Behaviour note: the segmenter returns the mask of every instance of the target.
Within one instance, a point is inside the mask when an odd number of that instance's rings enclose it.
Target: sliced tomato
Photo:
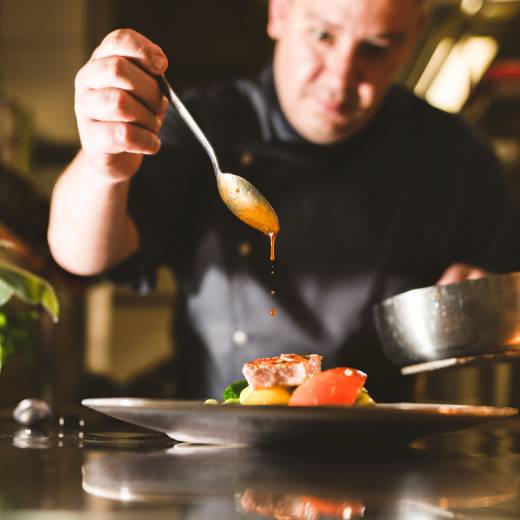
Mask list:
[[[352,405],[356,400],[365,382],[367,375],[359,370],[347,367],[338,367],[318,373],[305,381],[295,389],[288,403],[291,406],[341,405]]]

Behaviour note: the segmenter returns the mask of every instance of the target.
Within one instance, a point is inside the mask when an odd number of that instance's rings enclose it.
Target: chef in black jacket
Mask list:
[[[241,377],[241,367],[247,360],[286,352],[323,354],[324,368],[346,364],[368,372],[367,387],[377,401],[409,400],[413,380],[402,377],[383,355],[372,321],[371,307],[381,299],[412,288],[482,276],[487,270],[511,270],[520,263],[507,235],[513,232],[507,197],[494,155],[457,117],[439,111],[391,81],[410,53],[426,14],[419,0],[270,0],[268,33],[276,42],[273,60],[255,81],[239,80],[182,97],[213,145],[225,170],[247,178],[266,196],[276,210],[281,225],[273,276],[266,237],[237,220],[219,199],[209,158],[161,93],[153,76],[166,72],[168,60],[159,47],[131,29],[109,33],[76,77],[76,110],[82,150],[59,179],[53,193],[49,241],[57,262],[78,275],[108,272],[114,280],[131,285],[145,293],[153,289],[157,266],[171,266],[178,283],[174,329],[177,347],[175,380],[181,397],[220,397],[226,384]]]

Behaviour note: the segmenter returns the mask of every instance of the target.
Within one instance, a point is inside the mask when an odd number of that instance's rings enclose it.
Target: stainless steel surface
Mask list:
[[[309,443],[301,449],[270,450],[251,447],[214,447],[177,444],[163,435],[114,420],[83,407],[80,413],[83,427],[61,428],[56,421],[43,431],[20,428],[12,418],[11,410],[0,411],[0,515],[1,519],[40,520],[142,520],[184,520],[274,518],[301,518],[304,510],[309,518],[348,518],[412,520],[518,518],[520,510],[518,483],[520,479],[520,418],[511,418],[450,434],[433,436],[412,445],[390,449],[378,441],[364,448],[345,440],[340,446],[331,446],[323,442]],[[25,441],[18,442],[22,431]]]
[[[13,412],[13,418],[19,423],[27,426],[31,426],[44,421],[50,418],[52,414],[50,406],[44,400],[33,398],[27,398],[18,403]]]
[[[247,180],[234,174],[222,172],[214,150],[204,134],[187,109],[178,97],[163,75],[158,80],[161,90],[177,110],[182,118],[193,132],[208,154],[210,158],[216,177],[218,190],[223,201],[233,214],[250,226],[268,235],[277,234],[279,230],[279,223],[276,213],[264,196]]]
[[[415,371],[436,369],[454,365],[513,358],[520,353],[520,272],[506,274],[492,275],[476,280],[470,280],[443,286],[435,286],[412,290],[384,300],[374,308],[375,322],[386,355],[396,365],[402,367],[416,366]],[[445,363],[429,363],[446,359]]]
[[[346,443],[354,443],[359,446],[376,442],[387,446],[405,443],[431,434],[452,431],[496,419],[508,417],[517,413],[517,409],[479,406],[447,405],[405,403],[385,404],[363,407],[312,407],[205,405],[200,402],[127,398],[85,399],[82,404],[107,415],[130,423],[164,432],[177,441],[213,444],[282,445],[306,445],[317,443],[340,447]]]
[[[516,361],[520,356],[520,348],[519,350],[488,354],[481,354],[470,356],[461,356],[431,361],[405,366],[401,368],[401,373],[404,375],[408,375],[437,370],[445,368],[461,367],[467,365],[475,365],[494,362]]]
[[[518,493],[517,486],[502,473],[494,471],[485,472],[475,460],[471,463],[456,456],[452,458],[444,457],[426,462],[421,454],[399,457],[395,454],[380,454],[368,461],[366,456],[350,456],[348,462],[341,456],[317,450],[299,458],[290,453],[260,451],[249,447],[211,448],[198,445],[178,445],[168,450],[152,453],[113,454],[95,459],[83,466],[82,488],[92,495],[134,503],[168,504],[184,500],[192,502],[205,496],[236,496],[237,512],[246,513],[272,511],[273,518],[276,509],[280,519],[308,518],[319,519],[328,505],[330,518],[337,516],[331,512],[336,509],[339,518],[354,518],[371,512],[376,503],[394,503],[404,508],[406,501],[415,501],[415,511],[435,509],[433,518],[445,518],[446,510],[453,507],[470,510],[486,502],[488,507],[513,499]],[[420,514],[414,517],[410,509],[410,518],[418,519],[431,518]],[[306,504],[307,515],[297,515]],[[292,516],[287,508],[282,516],[283,504],[293,510]],[[319,466],[327,471],[312,471]],[[411,477],[414,481],[413,486],[406,482]]]

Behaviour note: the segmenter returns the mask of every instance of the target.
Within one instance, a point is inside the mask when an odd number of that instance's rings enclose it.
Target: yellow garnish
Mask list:
[[[266,389],[259,389],[255,390],[248,386],[242,390],[240,394],[240,404],[245,405],[287,405],[292,392],[286,387],[277,387]]]

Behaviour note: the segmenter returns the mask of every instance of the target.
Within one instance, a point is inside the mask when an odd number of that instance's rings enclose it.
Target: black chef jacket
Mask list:
[[[141,235],[141,250],[111,273],[115,280],[130,283],[145,293],[153,287],[157,266],[170,265],[180,286],[175,309],[176,362],[179,397],[220,397],[227,383],[241,378],[242,363],[256,358],[287,353],[318,353],[324,355],[324,368],[347,364],[368,372],[367,389],[379,402],[409,399],[412,379],[400,375],[384,356],[371,319],[374,303],[408,289],[434,284],[446,268],[454,262],[469,262],[492,270],[511,271],[515,265],[514,254],[504,238],[507,199],[494,155],[455,117],[433,108],[399,86],[392,87],[373,122],[364,131],[340,144],[326,146],[309,144],[292,129],[279,108],[270,67],[255,81],[241,81],[185,96],[185,102],[214,147],[224,170],[247,178],[263,193],[275,209],[281,225],[274,268],[268,258],[268,238],[236,219],[220,200],[209,158],[173,109],[168,112],[161,134],[162,148],[157,155],[146,158],[131,184],[129,208]],[[269,315],[273,306],[277,311],[276,318]]]

